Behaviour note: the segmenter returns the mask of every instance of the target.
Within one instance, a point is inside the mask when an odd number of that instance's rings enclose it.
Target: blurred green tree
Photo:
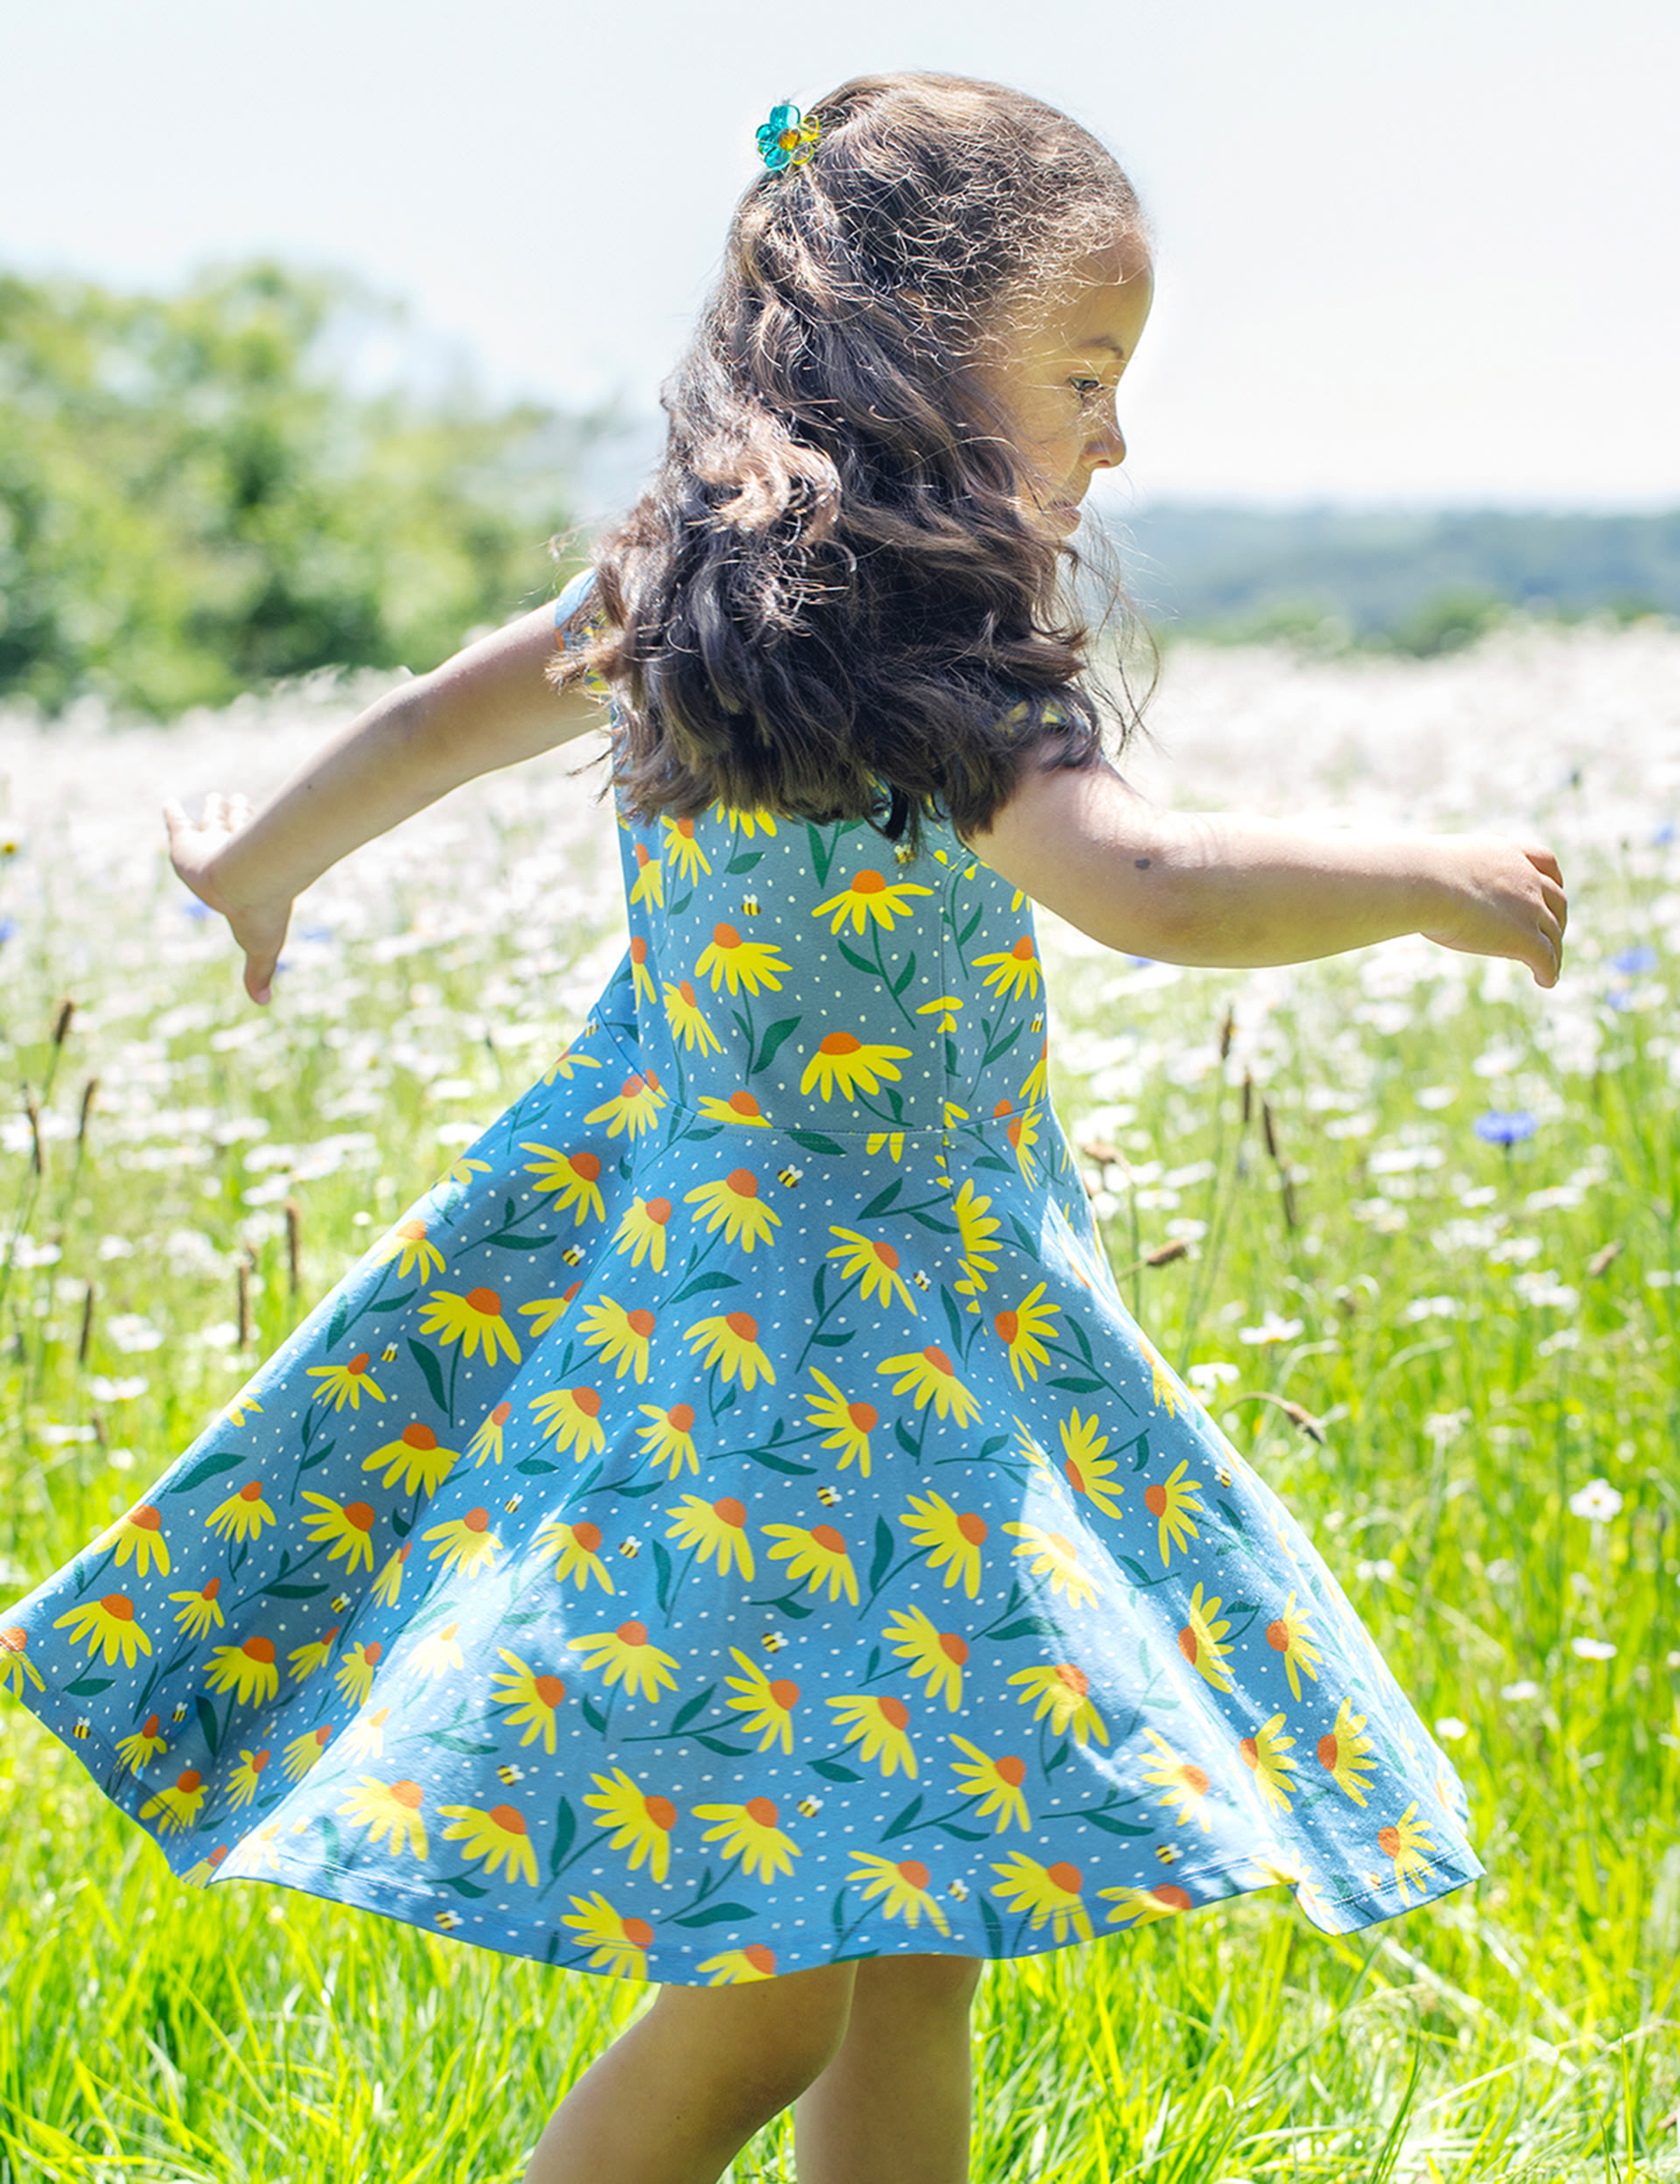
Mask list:
[[[553,589],[556,574],[547,541],[567,527],[566,477],[603,418],[570,418],[534,404],[491,409],[470,394],[357,393],[346,379],[346,334],[400,315],[345,276],[306,275],[261,261],[204,276],[174,297],[117,295],[88,283],[0,276],[0,693],[30,697],[51,714],[86,691],[157,718],[326,665],[427,668],[458,648],[468,629],[501,620]]]

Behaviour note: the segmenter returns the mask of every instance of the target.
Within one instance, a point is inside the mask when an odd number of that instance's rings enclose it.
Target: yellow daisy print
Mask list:
[[[807,1063],[800,1081],[800,1093],[808,1097],[815,1088],[822,1100],[856,1101],[859,1088],[869,1096],[878,1093],[884,1083],[899,1082],[902,1075],[897,1063],[909,1057],[910,1050],[894,1044],[861,1041],[854,1033],[842,1031],[824,1035]]]
[[[389,1783],[372,1775],[361,1775],[358,1788],[336,1810],[367,1829],[369,1844],[382,1846],[388,1839],[391,1857],[398,1858],[405,1849],[421,1862],[428,1856],[426,1829],[421,1812],[424,1792],[418,1782],[403,1778]]]
[[[1096,1418],[1082,1418],[1076,1407],[1059,1426],[1064,1456],[1063,1473],[1075,1494],[1087,1497],[1106,1517],[1119,1518],[1124,1486],[1116,1481],[1118,1461],[1106,1455],[1110,1437],[1099,1431]]]
[[[677,1808],[664,1796],[643,1791],[622,1768],[615,1768],[611,1775],[592,1774],[593,1791],[584,1796],[583,1803],[601,1814],[594,1826],[610,1830],[610,1846],[626,1852],[629,1870],[634,1872],[647,1865],[651,1880],[663,1883],[668,1872],[671,1833],[678,1818]]]
[[[570,1154],[536,1141],[522,1141],[521,1150],[538,1153],[538,1160],[525,1164],[525,1171],[534,1178],[537,1190],[556,1194],[553,1212],[573,1209],[575,1226],[581,1226],[587,1219],[605,1219],[605,1208],[599,1182],[603,1165],[598,1156],[585,1150]]]
[[[914,908],[913,897],[930,897],[934,891],[919,884],[890,881],[879,872],[865,869],[854,873],[844,888],[829,900],[813,906],[813,917],[830,917],[830,932],[836,935],[848,920],[854,933],[861,934],[870,924],[892,932],[896,920],[911,915]]]
[[[1284,1715],[1279,1712],[1249,1737],[1239,1741],[1238,1754],[1253,1774],[1263,1804],[1269,1810],[1288,1812],[1292,1809],[1289,1792],[1295,1787],[1292,1778],[1298,1770],[1298,1763],[1286,1756],[1297,1740],[1284,1732]]]
[[[844,1473],[855,1460],[864,1479],[871,1474],[871,1434],[879,1424],[879,1412],[867,1402],[849,1400],[836,1384],[817,1368],[808,1368],[822,1393],[807,1396],[806,1424],[824,1432],[820,1445],[825,1450],[836,1450],[836,1469]]]
[[[960,1712],[962,1701],[962,1671],[968,1661],[970,1649],[967,1641],[956,1632],[941,1632],[922,1610],[913,1606],[890,1616],[882,1634],[894,1655],[906,1662],[912,1678],[926,1678],[924,1688],[928,1698],[942,1698],[949,1712]]]
[[[1144,1734],[1154,1751],[1154,1757],[1143,1767],[1143,1780],[1166,1793],[1156,1802],[1172,1810],[1175,1823],[1180,1826],[1194,1819],[1206,1833],[1212,1825],[1208,1808],[1212,1780],[1205,1769],[1178,1754],[1153,1729],[1146,1729]]]
[[[878,1854],[855,1851],[850,1852],[854,1870],[850,1879],[865,1901],[878,1900],[883,1914],[889,1919],[902,1918],[908,1928],[914,1928],[925,1916],[941,1935],[950,1935],[949,1919],[930,1890],[931,1875],[926,1866],[917,1859],[894,1861]]]
[[[1032,1524],[1012,1522],[1004,1526],[1005,1533],[1018,1536],[1023,1544],[1012,1550],[1017,1558],[1028,1558],[1028,1568],[1032,1575],[1047,1577],[1053,1592],[1068,1600],[1071,1606],[1084,1606],[1095,1602],[1098,1596],[1096,1582],[1079,1563],[1076,1546],[1062,1535]]]
[[[1064,1942],[1070,1932],[1082,1941],[1093,1938],[1091,1922],[1082,1900],[1083,1879],[1080,1867],[1061,1860],[1046,1866],[1017,1850],[1004,1863],[994,1863],[992,1869],[1000,1878],[990,1891],[1013,1913],[1030,1914],[1031,1926],[1035,1932],[1049,1922],[1055,1942]]]
[[[899,1270],[901,1262],[897,1249],[883,1241],[869,1239],[856,1231],[830,1223],[830,1233],[842,1241],[826,1252],[828,1259],[839,1262],[842,1278],[846,1281],[858,1280],[862,1299],[900,1303],[914,1316],[918,1308]]]
[[[743,992],[754,997],[762,990],[779,991],[790,967],[775,945],[744,938],[738,929],[728,921],[714,924],[711,939],[694,964],[696,980],[709,977],[714,994],[726,987],[732,996]]]
[[[996,1832],[1005,1832],[1012,1824],[1026,1832],[1032,1825],[1023,1789],[1028,1770],[1026,1760],[1018,1754],[1004,1754],[995,1759],[965,1739],[953,1732],[949,1740],[966,1757],[950,1762],[967,1796],[980,1798],[976,1816],[993,1819]]]
[[[444,1839],[461,1841],[463,1857],[483,1863],[483,1871],[493,1876],[504,1870],[509,1880],[520,1880],[535,1887],[538,1880],[535,1853],[523,1813],[514,1805],[500,1803],[484,1809],[458,1803],[438,1806],[438,1816],[452,1823],[440,1831]]]
[[[1297,1592],[1291,1590],[1282,1614],[1267,1625],[1266,1644],[1282,1658],[1292,1697],[1298,1701],[1301,1698],[1300,1676],[1303,1672],[1315,1683],[1322,1655],[1312,1641],[1311,1626],[1306,1611],[1297,1609]]]
[[[768,1883],[780,1873],[793,1872],[793,1859],[801,1854],[797,1844],[778,1825],[779,1808],[774,1801],[759,1796],[741,1803],[708,1803],[691,1808],[695,1817],[716,1823],[703,1833],[702,1842],[719,1844],[722,1857],[740,1859],[744,1870],[751,1878]]]
[[[1158,1546],[1164,1569],[1169,1565],[1172,1549],[1184,1551],[1187,1540],[1200,1536],[1193,1516],[1206,1514],[1203,1505],[1194,1498],[1200,1488],[1200,1482],[1185,1479],[1190,1460],[1182,1459],[1166,1481],[1155,1481],[1144,1488],[1143,1498],[1146,1509],[1158,1522]]]
[[[684,1194],[684,1202],[699,1207],[698,1220],[703,1220],[709,1234],[723,1228],[726,1241],[750,1253],[758,1243],[769,1239],[781,1222],[780,1216],[763,1200],[759,1176],[741,1166],[721,1179],[704,1184]]]
[[[710,1502],[696,1494],[686,1494],[671,1514],[673,1520],[665,1535],[696,1552],[702,1563],[714,1563],[720,1575],[735,1570],[748,1583],[753,1578],[755,1564],[747,1530],[747,1511],[739,1499],[729,1495]]]
[[[1204,1600],[1202,1585],[1196,1584],[1185,1624],[1178,1632],[1179,1652],[1214,1690],[1223,1692],[1231,1690],[1233,1678],[1228,1662],[1233,1648],[1224,1642],[1231,1627],[1227,1620],[1218,1620],[1223,1601],[1217,1597]]]
[[[1042,1338],[1054,1333],[1053,1318],[1061,1309],[1057,1304],[1042,1302],[1047,1284],[1040,1281],[1014,1309],[1001,1311],[994,1315],[994,1329],[1008,1352],[1011,1368],[1018,1387],[1024,1388],[1023,1369],[1036,1381],[1040,1365],[1048,1362],[1049,1354]]]

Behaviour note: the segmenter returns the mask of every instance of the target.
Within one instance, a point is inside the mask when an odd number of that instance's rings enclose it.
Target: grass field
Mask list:
[[[1175,1241],[1186,1255],[1128,1277],[1140,1317],[1311,1530],[1466,1780],[1487,1879],[1437,1906],[1338,1941],[1316,1934],[1280,1893],[988,1971],[982,2004],[975,2178],[984,2184],[1399,2184],[1680,2179],[1680,635],[1519,633],[1425,667],[1178,650],[1139,778],[1171,801],[1538,833],[1563,854],[1573,910],[1565,981],[1546,996],[1520,971],[1406,942],[1324,965],[1243,975],[1139,965],[1054,931],[1056,1095],[1085,1159],[1117,1269]],[[244,1004],[220,928],[193,918],[160,857],[150,813],[164,793],[263,785],[344,708],[311,692],[158,733],[1,724],[0,1186],[11,1244],[0,1313],[0,1612],[134,1501],[368,1239],[577,1028],[619,945],[611,825],[559,760],[480,785],[323,883],[303,906],[275,1012]],[[189,1892],[31,1714],[0,1702],[0,2184],[513,2183],[557,2096],[647,1990],[548,1970],[261,1885]],[[738,2180],[791,2180],[791,2145],[774,2130],[736,2166]]]

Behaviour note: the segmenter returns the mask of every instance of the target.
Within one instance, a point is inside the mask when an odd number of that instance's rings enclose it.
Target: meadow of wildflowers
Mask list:
[[[1487,1877],[1475,1889],[1361,1935],[1326,1940],[1278,1894],[992,1970],[984,1992],[975,2176],[983,2184],[1680,2179],[1680,633],[1642,624],[1623,631],[1507,628],[1468,652],[1424,663],[1177,647],[1132,777],[1165,802],[1372,824],[1496,829],[1550,842],[1572,893],[1564,981],[1542,994],[1522,970],[1405,941],[1320,966],[1197,973],[1109,955],[1049,918],[1055,1089],[1138,1315],[1315,1536],[1466,1782]],[[159,799],[271,783],[349,706],[325,684],[154,731],[0,720],[0,1614],[165,1469],[256,1360],[576,1029],[621,945],[612,820],[570,752],[477,784],[326,878],[301,906],[273,1012],[244,1002],[225,930],[194,912],[162,856]],[[0,2182],[511,2184],[564,2085],[646,1991],[546,1970],[256,1884],[189,1892],[22,1707],[0,1698]],[[778,2127],[737,2165],[740,2180],[792,2179],[791,2143]]]

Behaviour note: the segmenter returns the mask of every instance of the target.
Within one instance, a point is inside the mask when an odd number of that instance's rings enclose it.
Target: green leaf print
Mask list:
[[[513,1467],[524,1475],[542,1475],[554,1473],[559,1469],[558,1466],[532,1455],[522,1460]]]
[[[826,1135],[810,1130],[794,1129],[787,1133],[793,1141],[807,1151],[831,1157],[844,1157],[844,1148]]]
[[[472,1882],[464,1876],[438,1875],[435,1877],[440,1885],[451,1887],[465,1898],[480,1899],[490,1892],[484,1885]]]
[[[200,1694],[196,1698],[196,1709],[200,1726],[212,1758],[217,1755],[220,1743],[220,1732],[214,1707],[204,1695]]]
[[[662,1612],[668,1616],[673,1574],[673,1563],[668,1550],[659,1540],[653,1543],[653,1554],[657,1577],[657,1595]]]
[[[669,1733],[674,1735],[679,1733],[705,1709],[717,1688],[715,1684],[710,1684],[682,1704],[671,1720]]]
[[[606,1717],[589,1693],[584,1693],[581,1698],[581,1709],[587,1726],[598,1735],[604,1733],[607,1726]]]
[[[716,1755],[734,1759],[752,1756],[752,1746],[732,1745],[718,1736],[695,1731],[694,1739],[702,1747]]]
[[[839,951],[847,962],[855,969],[872,977],[878,976],[876,965],[868,958],[852,948],[843,941],[838,942]]]
[[[436,1354],[430,1348],[410,1336],[407,1346],[410,1354],[422,1370],[435,1404],[439,1410],[447,1413],[448,1408],[441,1366]]]
[[[900,998],[914,977],[916,965],[916,956],[913,951],[906,959],[901,971],[891,983],[891,989],[895,998]]]
[[[878,1591],[896,1552],[894,1536],[885,1517],[877,1516],[869,1576],[869,1586],[872,1594]]]
[[[174,1494],[190,1491],[211,1479],[236,1466],[247,1459],[240,1450],[211,1452],[185,1471],[169,1488],[168,1492]]]
[[[841,1332],[829,1332],[814,1334],[809,1339],[812,1345],[834,1349],[843,1348],[854,1339],[857,1330],[853,1329]]]
[[[989,1953],[997,1957],[1004,1957],[1007,1952],[1002,1924],[997,1910],[988,1896],[982,1895],[979,1900],[981,1912],[987,1939]]]
[[[726,875],[738,876],[752,871],[764,857],[764,851],[742,851],[732,857],[725,868]]]
[[[562,1796],[557,1806],[555,1824],[555,1839],[550,1850],[549,1866],[551,1879],[556,1876],[575,1837],[577,1829],[576,1815],[569,1801]]]
[[[814,822],[808,822],[808,836],[819,886],[826,886],[833,859],[838,847],[839,835],[837,829],[832,841],[825,844],[822,833]]]
[[[754,1915],[750,1907],[730,1903],[710,1905],[698,1910],[676,1917],[672,1922],[682,1928],[703,1928],[723,1922],[749,1920]]]
[[[445,1731],[426,1731],[420,1733],[423,1740],[445,1749],[466,1755],[480,1756],[497,1752],[500,1747],[495,1740],[483,1741],[460,1737]]]
[[[1031,1615],[1014,1620],[1001,1628],[989,1632],[988,1635],[999,1643],[1037,1635],[1054,1637],[1057,1635],[1057,1627]]]
[[[1047,1382],[1049,1386],[1073,1394],[1088,1394],[1099,1391],[1106,1385],[1102,1379],[1074,1376],[1058,1376]]]
[[[857,1216],[860,1221],[878,1218],[890,1208],[902,1192],[905,1179],[900,1176],[896,1178],[863,1208]]]
[[[696,1295],[732,1289],[741,1285],[738,1278],[720,1270],[713,1270],[696,1275],[668,1300],[673,1306],[685,1301]]]
[[[864,1779],[860,1774],[836,1760],[821,1759],[807,1763],[826,1780],[837,1783],[852,1783]]]
[[[108,1689],[115,1678],[82,1677],[64,1687],[66,1694],[77,1697],[93,1697]]]
[[[345,1331],[350,1310],[350,1296],[347,1291],[339,1297],[330,1320],[326,1337],[325,1348],[328,1352],[336,1346]]]
[[[1069,1816],[1109,1833],[1121,1837],[1146,1838],[1156,1831],[1151,1825],[1135,1825],[1099,1811],[1088,1810]]]
[[[329,1589],[327,1583],[312,1584],[285,1584],[276,1582],[261,1588],[261,1597],[292,1600],[305,1600],[316,1598]]]
[[[774,1021],[766,1028],[756,1058],[750,1063],[748,1075],[760,1074],[770,1065],[788,1037],[797,1029],[802,1019],[799,1015]]]
[[[919,1792],[883,1830],[882,1840],[887,1840],[909,1830],[914,1826],[922,1809],[924,1799]]]

